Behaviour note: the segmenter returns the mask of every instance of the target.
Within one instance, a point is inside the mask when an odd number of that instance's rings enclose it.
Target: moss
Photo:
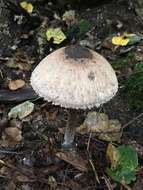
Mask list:
[[[135,67],[133,71],[135,72],[129,77],[129,79],[127,81],[126,85],[127,95],[127,99],[129,104],[131,108],[143,108],[143,62],[139,63],[135,66]]]
[[[132,63],[135,63],[136,61],[134,53],[130,53],[125,57],[121,58],[116,61],[112,63],[113,68],[116,70],[122,70],[132,66]]]
[[[143,62],[138,62],[134,53],[130,53],[125,57],[121,58],[116,61],[112,63],[112,65],[115,70],[119,70],[122,73],[130,68],[132,72],[132,74],[128,76],[128,75],[122,78],[119,77],[119,80],[120,84],[125,85],[126,94],[127,100],[128,103],[131,108],[139,108],[139,109],[143,108]]]

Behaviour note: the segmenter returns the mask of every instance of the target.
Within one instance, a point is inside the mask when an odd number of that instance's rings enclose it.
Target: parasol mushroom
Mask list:
[[[45,57],[35,69],[32,73],[31,78],[31,84],[36,93],[41,97],[55,105],[58,105],[65,108],[69,108],[69,112],[70,116],[69,119],[69,123],[66,129],[64,137],[63,147],[71,147],[74,139],[76,123],[76,118],[78,114],[78,109],[89,109],[93,107],[98,107],[104,103],[110,100],[116,93],[118,89],[118,83],[116,75],[114,71],[111,66],[105,58],[96,52],[87,48],[83,47],[79,45],[72,45],[70,46],[64,47],[57,50]]]

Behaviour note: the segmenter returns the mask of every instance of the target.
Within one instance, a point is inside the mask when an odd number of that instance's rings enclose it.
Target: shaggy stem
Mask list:
[[[69,149],[72,148],[73,143],[75,135],[76,127],[77,127],[77,123],[78,111],[76,110],[69,110],[68,113],[68,119],[67,126],[65,131],[64,140],[63,145],[62,143],[63,148]]]

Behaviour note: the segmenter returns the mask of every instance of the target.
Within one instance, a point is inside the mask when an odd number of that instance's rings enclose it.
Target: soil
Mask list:
[[[7,9],[3,9],[5,17],[2,16],[0,27],[0,41],[1,45],[0,52],[0,131],[1,135],[0,156],[0,189],[5,190],[48,190],[87,190],[126,189],[127,187],[117,183],[107,177],[105,170],[108,164],[105,157],[106,153],[106,149],[109,142],[99,140],[98,137],[92,137],[88,134],[82,135],[76,134],[75,143],[76,150],[71,153],[62,151],[61,144],[63,140],[63,129],[66,127],[68,118],[67,110],[51,104],[38,97],[32,89],[29,81],[32,71],[43,57],[50,53],[50,48],[57,49],[72,42],[69,39],[59,45],[55,45],[49,42],[42,40],[42,46],[39,45],[39,39],[41,36],[41,30],[44,31],[47,27],[47,23],[43,26],[43,18],[47,17],[49,22],[54,25],[62,25],[62,23],[53,17],[55,12],[60,15],[65,12],[65,4],[60,10],[52,7],[48,8],[44,0],[33,5],[39,7],[39,12],[38,16],[29,17],[14,1],[7,1],[6,5]],[[83,39],[89,42],[93,49],[105,56],[111,63],[114,68],[114,62],[130,53],[138,53],[138,49],[142,46],[142,42],[130,48],[125,47],[113,49],[111,44],[108,40],[113,36],[123,32],[142,34],[143,30],[142,20],[138,17],[133,1],[128,1],[121,0],[117,1],[108,1],[102,4],[90,5],[86,4],[83,6],[76,7],[81,19],[87,19],[93,26],[88,35]],[[143,142],[142,138],[143,134],[143,110],[129,107],[123,81],[127,80],[129,70],[116,71],[118,76],[119,84],[119,90],[116,96],[109,102],[100,107],[99,109],[95,108],[91,110],[80,111],[78,121],[78,125],[82,124],[88,112],[96,110],[106,113],[111,119],[118,119],[122,125],[122,136],[120,144],[131,144],[136,148],[140,149],[139,153],[140,163],[140,168],[142,168],[143,150]],[[28,116],[21,120],[16,119],[14,125],[22,131],[22,141],[13,145],[9,143],[3,145],[3,132],[5,128],[12,126],[11,121],[8,117],[8,113],[11,108],[27,100],[32,101],[35,106],[34,111]],[[23,79],[27,84],[22,88],[15,91],[10,90],[8,86],[10,80],[15,80],[18,79]],[[131,189],[137,189],[135,183],[131,185]],[[143,188],[139,182],[138,187]],[[89,150],[87,148],[90,139]],[[19,18],[22,14],[24,19]],[[18,19],[21,24],[14,20]],[[13,64],[15,66],[8,66]],[[138,177],[140,181],[140,175]]]

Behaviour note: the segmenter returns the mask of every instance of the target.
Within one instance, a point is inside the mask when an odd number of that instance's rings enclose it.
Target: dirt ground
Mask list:
[[[134,60],[130,60],[131,64],[129,68],[115,69],[118,77],[119,85],[119,90],[116,96],[109,102],[100,107],[99,109],[95,108],[91,110],[80,111],[80,116],[78,120],[79,125],[82,124],[88,112],[97,110],[106,113],[110,118],[119,120],[122,125],[122,136],[119,144],[129,144],[134,146],[137,150],[139,154],[139,170],[136,181],[129,186],[125,186],[118,183],[109,178],[105,172],[108,162],[106,158],[106,149],[109,142],[101,140],[96,135],[90,138],[90,134],[76,134],[75,142],[76,146],[76,151],[71,152],[64,152],[61,148],[61,143],[63,140],[63,130],[66,126],[68,114],[66,109],[55,106],[46,102],[35,94],[32,89],[29,81],[32,71],[43,57],[50,53],[50,47],[54,50],[71,43],[69,39],[59,45],[54,45],[48,42],[42,41],[42,46],[38,45],[41,38],[41,31],[45,31],[46,25],[42,25],[41,16],[42,18],[48,17],[49,22],[56,25],[63,24],[53,16],[56,12],[60,15],[65,12],[65,7],[60,8],[58,7],[48,9],[48,5],[43,1],[34,5],[38,7],[39,14],[31,18],[17,6],[9,1],[4,5],[7,7],[5,19],[1,17],[0,32],[0,41],[1,45],[0,52],[0,133],[1,137],[0,144],[0,190],[96,190],[119,190],[129,189],[138,190],[143,190],[143,182],[142,178],[143,174],[143,139],[143,110],[129,107],[126,94],[125,83],[128,77],[133,64],[135,64]],[[143,52],[143,42],[129,47],[114,48],[110,41],[111,38],[118,33],[128,32],[129,33],[143,34],[143,24],[137,14],[131,1],[110,1],[102,5],[87,5],[76,7],[81,19],[87,19],[93,26],[89,33],[84,39],[89,42],[89,46],[107,58],[114,68],[116,62],[122,58],[126,59],[127,55],[133,53],[137,55]],[[34,102],[34,111],[28,116],[22,120],[16,119],[12,120],[8,119],[8,114],[11,108],[27,100]],[[6,140],[3,136],[5,128],[14,126],[22,132],[22,140],[18,143],[12,143]],[[23,80],[26,84],[23,88],[13,91],[9,89],[9,81],[19,79]],[[13,20],[19,19],[20,24]],[[24,15],[21,22],[20,15]],[[20,17],[13,17],[17,15]]]

